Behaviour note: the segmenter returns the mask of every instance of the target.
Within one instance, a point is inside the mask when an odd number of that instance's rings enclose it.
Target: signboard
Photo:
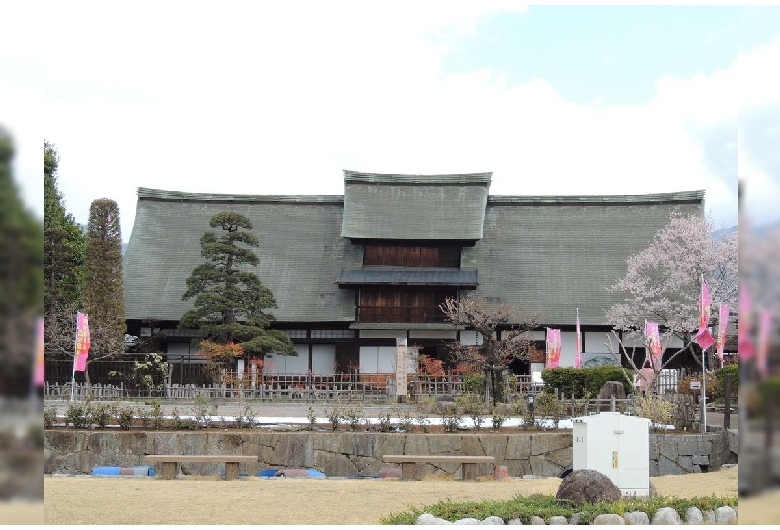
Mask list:
[[[701,382],[699,381],[691,381],[690,384],[690,389],[693,390],[699,390],[701,387]]]
[[[396,363],[396,396],[407,396],[407,367],[408,363],[407,358],[407,338],[397,338],[396,341],[397,348]]]

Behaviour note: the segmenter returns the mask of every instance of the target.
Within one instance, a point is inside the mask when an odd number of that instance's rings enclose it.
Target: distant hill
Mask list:
[[[738,225],[734,225],[734,226],[717,230],[713,232],[713,237],[718,240],[724,239],[732,234],[738,230]]]

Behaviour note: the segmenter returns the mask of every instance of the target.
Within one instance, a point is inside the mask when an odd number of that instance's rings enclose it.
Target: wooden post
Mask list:
[[[730,429],[731,403],[731,374],[726,374],[724,380],[724,398],[725,404],[723,424],[724,429]]]

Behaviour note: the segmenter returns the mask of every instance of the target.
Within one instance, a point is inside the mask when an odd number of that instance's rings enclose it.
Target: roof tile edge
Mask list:
[[[518,196],[488,195],[488,204],[520,204],[524,203],[533,204],[560,203],[578,204],[583,203],[648,203],[671,202],[699,202],[705,199],[705,190],[695,190],[693,191],[685,191],[664,193],[629,195],[572,195],[568,196],[550,195]]]
[[[344,195],[243,195],[229,194],[197,193],[154,189],[138,187],[138,199],[152,199],[178,201],[201,201],[208,202],[212,201],[217,202],[257,202],[322,203],[336,203],[343,204],[344,199]]]

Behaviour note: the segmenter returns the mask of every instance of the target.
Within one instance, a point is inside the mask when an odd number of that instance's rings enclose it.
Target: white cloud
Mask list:
[[[265,9],[261,3],[140,3],[118,12],[113,4],[97,2],[53,7],[44,31],[56,45],[46,49],[45,137],[56,144],[61,158],[61,185],[70,212],[85,223],[91,201],[104,196],[118,201],[123,219],[123,238],[129,238],[138,186],[206,192],[269,194],[343,193],[342,170],[421,173],[494,171],[492,194],[648,193],[707,188],[707,207],[718,217],[736,222],[736,188],[708,151],[716,141],[728,156],[727,141],[710,133],[737,127],[737,78],[778,62],[776,49],[741,55],[739,65],[708,76],[700,74],[691,79],[659,78],[654,99],[640,105],[577,104],[566,100],[544,79],[512,86],[503,72],[484,70],[443,77],[439,60],[481,17],[512,7],[512,3],[396,3],[382,11],[367,3],[284,3]],[[780,91],[753,90],[748,101],[758,109]]]

